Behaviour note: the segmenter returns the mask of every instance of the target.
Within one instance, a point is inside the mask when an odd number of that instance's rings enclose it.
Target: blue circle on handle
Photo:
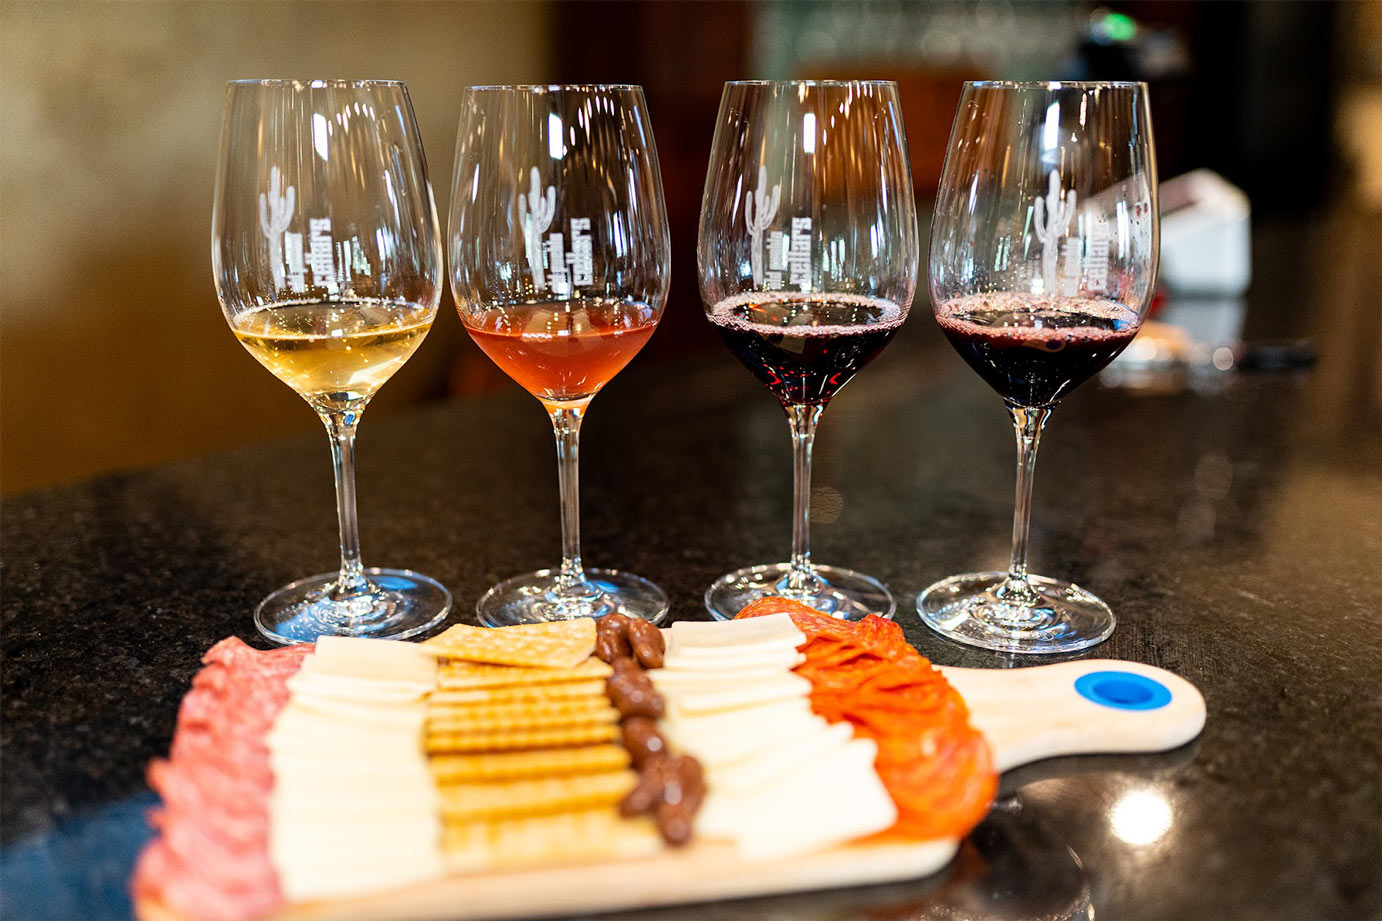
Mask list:
[[[1160,708],[1170,703],[1173,695],[1166,686],[1155,680],[1135,673],[1120,671],[1100,671],[1086,674],[1075,680],[1074,687],[1078,694],[1095,703],[1117,709],[1146,711]]]

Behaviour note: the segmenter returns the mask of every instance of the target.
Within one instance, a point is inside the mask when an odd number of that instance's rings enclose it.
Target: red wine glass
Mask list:
[[[562,560],[560,567],[515,576],[491,588],[476,605],[480,621],[492,626],[598,616],[614,612],[655,622],[668,613],[667,595],[653,582],[628,572],[583,567],[579,538],[578,441],[581,422],[593,397],[649,340],[662,313],[670,270],[670,241],[659,168],[643,92],[638,86],[505,86],[468,88],[463,96],[449,228],[451,287],[464,327],[483,352],[545,407],[552,422],[557,444],[561,506]]]
[[[954,348],[1005,401],[1014,424],[1018,447],[1016,505],[1009,570],[956,575],[930,586],[916,599],[920,616],[932,629],[962,643],[1014,653],[1057,653],[1082,649],[1107,639],[1116,624],[1110,607],[1094,595],[1070,582],[1029,574],[1027,560],[1033,474],[1039,438],[1054,405],[1111,361],[1135,337],[1148,308],[1156,276],[1159,239],[1156,167],[1146,85],[1138,83],[966,83],[952,130],[932,228],[930,255],[930,289],[935,317]]]
[[[896,84],[868,80],[727,83],[722,97],[702,205],[698,246],[699,283],[708,318],[734,353],[780,402],[789,418],[794,452],[793,532],[790,561],[743,568],[721,577],[706,592],[705,603],[713,617],[732,618],[749,602],[768,594],[785,595],[841,618],[855,621],[869,613],[890,616],[896,604],[885,586],[875,578],[847,568],[813,562],[808,541],[811,456],[817,422],[830,399],[889,342],[906,317],[916,289],[919,249],[913,190]]]

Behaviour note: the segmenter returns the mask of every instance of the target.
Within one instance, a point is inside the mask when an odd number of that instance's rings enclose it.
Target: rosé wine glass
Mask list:
[[[615,612],[657,623],[667,615],[666,593],[646,578],[613,569],[587,569],[582,562],[579,531],[578,444],[581,422],[592,399],[646,344],[661,317],[670,272],[670,240],[657,157],[643,93],[638,86],[473,86],[463,94],[449,230],[452,291],[465,329],[483,352],[545,407],[556,434],[561,508],[561,566],[512,577],[491,588],[476,605],[480,622],[493,626],[599,616]]]

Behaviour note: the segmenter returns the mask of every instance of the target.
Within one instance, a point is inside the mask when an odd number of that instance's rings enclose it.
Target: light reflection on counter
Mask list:
[[[1170,804],[1161,793],[1148,789],[1134,789],[1123,794],[1115,803],[1109,813],[1110,826],[1117,837],[1126,843],[1137,846],[1149,845],[1163,837],[1169,830],[1174,820]]]
[[[1175,785],[1145,774],[1097,771],[1094,765],[1113,756],[1092,756],[1083,776],[1073,769],[1069,775],[1024,782],[1015,788],[1030,812],[1051,824],[1054,833],[1063,835],[1074,851],[1100,855],[1089,867],[1094,897],[1100,896],[1100,878],[1116,878],[1159,863],[1183,844],[1186,833],[1195,834],[1196,817],[1181,815]]]

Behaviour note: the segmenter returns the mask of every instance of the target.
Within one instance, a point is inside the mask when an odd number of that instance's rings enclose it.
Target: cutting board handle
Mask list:
[[[1088,659],[1027,668],[999,669],[939,668],[946,678],[964,697],[974,725],[988,738],[1000,771],[1051,757],[1076,754],[1153,752],[1176,748],[1197,736],[1204,724],[1206,712],[1204,699],[1194,685],[1169,671],[1135,662],[1104,659]]]

